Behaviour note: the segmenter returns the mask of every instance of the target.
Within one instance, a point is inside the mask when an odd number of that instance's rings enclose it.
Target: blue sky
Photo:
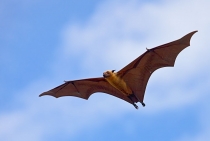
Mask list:
[[[115,0],[99,1],[95,0],[89,1],[82,0],[46,1],[37,0],[33,1],[25,0],[11,1],[0,1],[0,63],[1,67],[0,88],[0,140],[11,141],[53,141],[64,140],[79,141],[84,140],[88,141],[99,140],[103,141],[112,140],[142,140],[151,141],[155,140],[172,141],[193,141],[208,140],[210,136],[210,112],[209,107],[210,97],[209,93],[210,89],[209,63],[210,59],[209,52],[210,17],[209,0],[181,0],[171,1],[163,0],[141,1],[133,0],[129,1]],[[105,70],[115,69],[119,70],[141,54],[148,48],[154,47],[177,39],[194,30],[199,30],[192,38],[190,47],[181,52],[178,57],[174,68],[165,68],[154,72],[148,84],[144,101],[147,107],[140,106],[138,111],[132,105],[109,95],[99,93],[91,96],[89,101],[73,97],[65,97],[57,99],[47,96],[39,98],[39,94],[63,83],[63,80],[72,80],[91,77],[100,77]]]

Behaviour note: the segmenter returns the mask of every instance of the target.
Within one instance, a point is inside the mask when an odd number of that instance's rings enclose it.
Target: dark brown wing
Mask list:
[[[188,46],[190,45],[190,40],[193,34],[197,32],[197,30],[186,35],[180,39],[160,46],[150,49],[147,50],[147,51],[132,62],[118,72],[117,71],[118,76],[119,76],[124,79],[127,84],[132,90],[133,92],[139,100],[141,102],[143,102],[144,96],[145,91],[148,80],[152,73],[156,70],[163,67],[170,67],[174,66],[175,60],[179,53]]]
[[[79,97],[84,99],[88,99],[92,93],[101,92],[106,93],[124,100],[132,104],[131,100],[127,97],[123,95],[120,91],[111,86],[105,79],[101,77],[102,78],[94,78],[71,81],[68,81],[61,85],[53,89],[48,91],[41,94],[39,95],[41,96],[46,95],[50,95],[56,97],[56,98],[64,96],[74,96]]]

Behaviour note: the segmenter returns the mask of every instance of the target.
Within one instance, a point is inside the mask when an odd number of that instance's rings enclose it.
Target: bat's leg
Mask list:
[[[142,106],[145,107],[145,103],[143,102],[141,102]]]
[[[133,104],[136,109],[138,109],[138,107],[134,102]]]
[[[138,107],[135,103],[135,102],[139,102],[138,101],[135,96],[136,95],[131,94],[133,95],[129,95],[128,97],[132,102],[132,103],[137,110],[138,108]]]
[[[144,102],[140,102],[136,96],[133,94],[129,95],[128,97],[133,103],[134,107],[137,107],[135,106],[136,104],[135,103],[139,102],[141,103],[143,107],[145,107],[145,103]],[[134,104],[135,104],[135,105],[134,106]]]

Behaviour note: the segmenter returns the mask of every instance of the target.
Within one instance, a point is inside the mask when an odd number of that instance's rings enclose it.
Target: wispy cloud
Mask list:
[[[119,4],[114,2],[106,3],[100,7],[100,8],[90,19],[85,25],[69,25],[66,29],[65,38],[68,39],[65,45],[64,51],[67,56],[74,56],[75,58],[84,57],[85,59],[78,61],[82,64],[80,69],[90,72],[97,66],[101,67],[101,73],[105,67],[111,69],[119,69],[137,57],[144,52],[146,47],[150,48],[161,44],[175,40],[194,30],[199,30],[199,32],[192,37],[191,47],[181,52],[177,59],[175,67],[176,68],[159,70],[155,72],[150,81],[149,84],[156,88],[154,92],[158,94],[152,103],[158,103],[159,99],[158,98],[159,93],[157,92],[159,88],[155,86],[162,81],[160,85],[164,88],[164,85],[171,89],[164,89],[164,99],[160,103],[167,103],[161,108],[169,108],[168,104],[174,105],[179,99],[179,95],[183,95],[181,99],[183,99],[177,103],[184,103],[190,99],[194,101],[199,94],[195,93],[192,95],[184,95],[184,93],[190,93],[190,89],[198,89],[199,84],[194,87],[186,86],[191,81],[202,81],[198,77],[194,77],[204,68],[203,62],[198,61],[204,54],[202,50],[206,48],[207,41],[199,42],[207,35],[202,32],[204,27],[208,28],[209,19],[201,18],[208,10],[207,6],[202,5],[207,2],[200,2],[192,1],[190,7],[187,1],[180,2],[180,1],[169,3],[167,1],[160,5],[149,3],[142,5],[136,1],[132,1]],[[204,61],[205,64],[209,58],[206,58]],[[206,9],[201,12],[198,11],[201,9]],[[80,52],[84,52],[81,57]],[[174,98],[173,95],[178,92]],[[181,83],[179,82],[184,82],[185,84]],[[205,69],[210,69],[205,67]]]
[[[112,119],[116,118],[136,112],[140,112],[136,115],[149,115],[175,109],[179,109],[197,104],[206,98],[209,87],[209,78],[208,74],[210,67],[206,66],[210,59],[208,54],[208,35],[210,19],[207,18],[210,12],[208,6],[210,3],[208,0],[195,1],[161,1],[161,4],[151,3],[141,3],[134,0],[132,1],[108,1],[101,4],[90,18],[84,23],[80,24],[70,23],[64,27],[62,34],[63,42],[61,43],[62,49],[56,59],[50,71],[54,75],[39,79],[31,84],[27,85],[25,89],[17,93],[19,98],[16,100],[20,107],[17,111],[11,111],[3,113],[0,117],[0,140],[42,140],[49,139],[49,136],[59,136],[59,134],[65,135],[71,138],[77,136],[84,130],[94,131],[97,127],[107,123]],[[79,77],[88,77],[101,76],[102,72],[107,69],[116,69],[118,70],[124,66],[144,52],[146,47],[150,48],[179,38],[194,30],[200,30],[192,38],[191,47],[186,49],[178,56],[175,68],[161,69],[154,73],[150,79],[146,93],[145,99],[147,106],[137,111],[130,105],[122,101],[107,95],[99,94],[94,95],[87,101],[81,99],[69,97],[57,99],[50,97],[37,98],[38,94],[59,84],[64,79],[79,79]],[[210,129],[203,125],[202,132],[195,135],[195,138],[202,139],[209,137],[207,133]],[[209,108],[204,108],[203,113],[207,112]],[[203,123],[209,119],[202,119]],[[182,140],[182,137],[177,138]],[[203,106],[209,106],[204,104]]]

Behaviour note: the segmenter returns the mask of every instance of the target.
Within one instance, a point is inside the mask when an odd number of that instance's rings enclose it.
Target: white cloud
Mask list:
[[[208,55],[208,50],[209,43],[207,39],[208,35],[210,19],[208,18],[210,10],[209,10],[208,6],[210,2],[205,0],[199,1],[162,1],[159,5],[151,3],[142,4],[137,1],[132,1],[121,3],[109,2],[101,6],[98,12],[90,18],[85,25],[69,26],[66,29],[65,38],[69,39],[65,46],[64,51],[69,56],[82,53],[80,52],[85,51],[85,62],[82,63],[81,69],[88,71],[92,71],[97,66],[103,68],[96,71],[108,68],[119,69],[131,61],[144,52],[146,47],[152,47],[175,40],[194,30],[198,30],[198,32],[192,37],[191,46],[182,52],[178,57],[174,68],[167,69],[165,68],[154,73],[149,82],[145,98],[147,107],[142,111],[146,113],[157,113],[161,111],[197,104],[198,100],[202,101],[207,93],[209,82],[209,77],[208,73],[210,68],[206,65],[210,59]]]
[[[160,87],[164,87],[164,85],[171,88],[169,89],[164,89],[163,93],[165,94],[161,104],[164,104],[163,109],[171,107],[167,104],[172,105],[178,102],[183,104],[190,100],[194,101],[200,94],[193,92],[193,95],[189,95],[191,87],[186,87],[187,83],[191,83],[191,81],[201,81],[197,76],[202,69],[206,69],[206,75],[209,68],[204,65],[210,60],[206,51],[208,43],[207,40],[203,40],[206,35],[203,30],[208,30],[208,25],[210,22],[209,18],[202,18],[209,10],[207,5],[210,2],[206,1],[197,2],[199,1],[187,1],[162,1],[161,5],[151,3],[143,4],[135,0],[123,3],[113,2],[108,2],[101,6],[100,8],[90,19],[85,25],[69,25],[65,30],[65,37],[66,41],[64,51],[68,57],[73,55],[76,58],[84,55],[82,60],[78,61],[82,63],[80,69],[95,73],[94,69],[99,66],[103,69],[96,70],[101,72],[107,69],[119,69],[137,57],[144,52],[146,47],[150,48],[159,45],[175,40],[194,30],[200,30],[192,38],[191,43],[191,47],[181,52],[178,57],[174,68],[159,70],[153,74],[152,78],[148,84],[151,85],[150,89],[156,88],[157,94],[156,99],[152,100],[152,103],[160,104],[159,103],[158,95],[160,95],[156,86],[161,81]],[[205,60],[199,61],[205,53],[206,55]],[[192,89],[199,89],[199,84]],[[184,88],[181,84],[181,81],[185,83]],[[180,100],[178,95],[182,96]],[[181,95],[185,92],[185,96]],[[152,99],[151,96],[146,96]],[[180,93],[173,96],[176,93]]]
[[[122,101],[114,99],[110,96],[101,94],[97,94],[91,97],[89,101],[72,97],[61,98],[57,99],[53,97],[45,97],[39,98],[38,95],[40,91],[44,91],[44,86],[48,85],[46,80],[40,80],[35,83],[28,85],[26,89],[18,93],[17,91],[16,104],[19,104],[17,109],[13,111],[2,113],[0,117],[0,140],[8,140],[12,141],[21,140],[26,140],[39,141],[47,139],[48,141],[48,137],[54,135],[59,136],[69,136],[70,139],[82,131],[88,130],[90,132],[102,124],[107,122],[109,115],[112,115],[112,119],[116,118],[124,113],[124,109],[132,108],[126,105]],[[98,101],[99,98],[103,100]],[[118,115],[114,112],[117,111]]]
[[[22,136],[26,140],[43,140],[45,134],[54,134],[57,132],[63,132],[72,136],[79,134],[85,128],[92,130],[96,127],[109,121],[110,118],[115,118],[134,111],[132,106],[124,102],[110,96],[100,94],[93,96],[87,101],[75,98],[64,98],[56,99],[49,97],[38,98],[36,94],[40,93],[46,89],[51,88],[57,85],[61,78],[70,78],[75,79],[81,75],[85,77],[101,75],[104,70],[113,68],[118,70],[144,52],[146,47],[150,48],[159,45],[175,40],[194,30],[200,30],[192,37],[191,47],[186,49],[178,56],[175,68],[166,69],[166,68],[159,70],[153,74],[149,83],[146,94],[145,99],[147,105],[143,110],[140,107],[139,114],[155,114],[159,112],[171,109],[177,109],[186,106],[197,104],[197,100],[203,101],[209,89],[209,78],[208,73],[210,68],[207,66],[209,58],[208,51],[208,35],[210,19],[208,17],[210,1],[206,0],[196,1],[197,0],[187,1],[162,1],[161,4],[145,3],[141,3],[136,0],[131,1],[109,1],[101,4],[94,14],[85,23],[80,25],[71,23],[64,28],[63,32],[63,50],[52,68],[54,73],[54,78],[44,78],[28,86],[22,91],[17,94],[22,95],[19,99],[20,103],[24,103],[22,108],[18,111],[4,114],[0,116],[0,139],[21,140]],[[201,134],[196,138],[207,138],[208,134]],[[210,130],[208,128],[204,128],[204,133]],[[77,70],[70,71],[72,67],[77,68]],[[75,76],[73,71],[78,71],[77,76]],[[67,68],[61,70],[60,68]]]

